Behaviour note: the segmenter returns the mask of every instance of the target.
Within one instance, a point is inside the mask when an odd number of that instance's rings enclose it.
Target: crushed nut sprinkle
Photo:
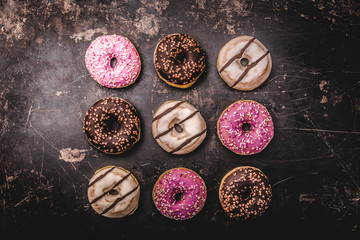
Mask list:
[[[165,37],[158,45],[157,49],[155,51],[155,67],[160,76],[171,83],[179,85],[186,85],[196,81],[204,71],[206,66],[205,61],[205,52],[197,42],[193,38],[186,34],[174,34]]]
[[[128,102],[119,98],[107,97],[109,98],[102,99],[93,105],[86,114],[83,125],[83,129],[90,143],[94,145],[98,149],[106,153],[119,154],[131,148],[140,138],[140,121],[135,108]],[[115,127],[111,127],[109,123],[111,121],[114,123]]]
[[[259,169],[252,167],[238,167],[229,172],[222,181],[219,192],[221,204],[225,212],[229,217],[241,220],[245,220],[258,217],[264,213],[271,201],[272,193],[270,184],[267,178]]]

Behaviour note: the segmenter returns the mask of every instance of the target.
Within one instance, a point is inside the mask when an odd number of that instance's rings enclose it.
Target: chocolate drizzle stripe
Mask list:
[[[156,116],[153,118],[153,122],[159,119],[169,113],[175,109],[183,103],[186,101],[182,101],[180,102],[179,102],[173,106],[174,107],[169,108],[160,114]]]
[[[264,54],[258,59],[254,62],[248,65],[247,67],[238,79],[234,83],[231,87],[233,87],[237,85],[245,76],[249,71],[251,69],[257,65],[261,60],[269,54],[269,51],[268,51]]]
[[[208,129],[204,129],[203,131],[187,139],[179,146],[171,151],[169,152],[172,153],[173,153],[178,151],[182,149],[182,148],[188,144],[193,140],[198,137],[199,137],[204,134],[207,130]]]
[[[136,187],[128,192],[124,195],[116,199],[109,207],[104,210],[103,211],[101,214],[102,215],[106,213],[112,209],[114,206],[115,208],[115,205],[124,199],[138,189],[138,184]]]
[[[234,61],[239,58],[241,58],[244,52],[255,39],[256,38],[252,38],[240,51],[239,53],[234,56],[227,62],[226,63],[220,70],[219,72],[221,73],[223,71]]]
[[[93,185],[97,182],[103,178],[108,174],[114,169],[115,169],[115,165],[114,167],[112,167],[103,174],[97,177],[93,182],[89,183],[88,187],[89,187]]]
[[[175,127],[175,125],[171,127],[167,130],[159,134],[154,138],[157,139],[162,136],[163,136],[172,131]],[[176,124],[181,124],[183,123],[194,116],[200,111],[197,110],[191,114],[187,117],[178,123]]]
[[[126,175],[116,183],[113,187],[106,191],[102,194],[91,201],[90,204],[92,204],[99,200],[106,195],[112,190],[120,184],[128,177],[132,174],[130,173],[129,173]]]

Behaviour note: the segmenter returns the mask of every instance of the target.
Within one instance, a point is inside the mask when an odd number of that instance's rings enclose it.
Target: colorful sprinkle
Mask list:
[[[120,88],[125,87],[135,82],[140,72],[141,64],[139,55],[132,43],[125,37],[117,35],[107,35],[96,38],[91,44],[87,50],[85,58],[86,67],[93,78],[100,84],[106,87],[113,88]],[[116,59],[116,66],[111,66],[112,59]]]
[[[200,212],[204,205],[206,200],[206,188],[205,183],[199,175],[190,169],[182,168],[176,168],[169,170],[162,174],[156,183],[153,190],[153,200],[158,210],[166,217],[176,220],[185,220],[194,217],[199,212]]]
[[[217,129],[219,137],[224,146],[225,146],[230,150],[241,155],[252,155],[261,152],[270,142],[274,135],[273,124],[270,114],[264,106],[254,101],[246,100],[241,100],[232,104],[224,110],[219,119]],[[249,129],[245,129],[246,125]]]

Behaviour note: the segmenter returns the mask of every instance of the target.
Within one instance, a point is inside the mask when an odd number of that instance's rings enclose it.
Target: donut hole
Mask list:
[[[177,136],[185,131],[185,129],[179,124],[177,124],[181,121],[177,118],[175,118],[169,123],[168,128],[171,129],[172,133]]]
[[[115,189],[111,189],[109,192],[110,195],[117,195],[120,193]]]
[[[184,196],[181,192],[177,192],[177,194],[176,192],[174,196],[175,202],[176,202],[180,201],[183,197]]]
[[[115,115],[111,115],[105,120],[104,121],[104,128],[109,132],[114,132],[118,130],[119,128],[120,130],[120,122],[119,124],[117,117]]]
[[[247,132],[250,131],[251,127],[251,124],[249,123],[243,123],[241,127],[243,131]]]
[[[183,128],[178,124],[176,124],[178,123],[174,124],[174,128],[176,132],[181,133],[183,132]]]
[[[241,58],[240,61],[241,66],[245,67],[248,66],[249,62],[250,61],[246,58]]]
[[[240,198],[242,202],[246,202],[250,199],[252,192],[251,186],[247,185],[245,185],[241,190],[240,188],[239,197]]]
[[[115,68],[117,64],[117,59],[118,58],[115,57],[111,58],[110,63],[111,68]]]
[[[185,62],[184,61],[187,57],[187,53],[183,51],[182,51],[177,54],[175,59],[177,64],[181,63]]]

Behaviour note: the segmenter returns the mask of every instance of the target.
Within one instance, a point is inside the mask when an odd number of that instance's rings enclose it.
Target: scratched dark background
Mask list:
[[[172,234],[198,232],[203,235],[233,233],[244,236],[249,233],[265,233],[270,236],[303,236],[310,240],[316,232],[337,239],[352,239],[360,236],[360,60],[360,3],[354,0],[333,1],[321,0],[304,1],[286,0],[263,1],[209,0],[183,1],[158,0],[88,1],[29,1],[6,0],[0,4],[0,232],[28,236],[89,235],[94,237],[106,234],[129,237],[135,234]],[[88,108],[98,100],[108,96],[120,97],[132,102],[140,113],[142,124],[142,140],[130,151],[118,156],[107,156],[89,145],[82,130],[82,121]],[[254,99],[266,106],[273,118],[276,135],[264,151],[254,156],[238,156],[222,146],[216,134],[216,122],[223,109],[239,99]],[[84,64],[85,51],[93,39],[104,34],[119,34],[128,37],[137,48],[142,60],[142,71],[135,84],[124,89],[106,89],[92,80]],[[255,36],[270,50],[273,62],[271,75],[262,87],[249,92],[243,92],[231,89],[218,75],[216,68],[217,53],[224,43],[241,34]],[[223,212],[218,200],[218,190],[221,179],[230,169],[242,165],[259,167],[268,177],[273,187],[273,197],[270,208],[262,217],[250,222],[231,221]],[[152,113],[166,100],[186,100],[198,108],[208,124],[208,136],[197,150],[188,155],[174,156],[167,153],[158,146],[151,134]],[[159,40],[166,35],[177,32],[190,34],[203,46],[207,55],[207,70],[203,77],[189,89],[182,90],[170,87],[157,77],[153,64],[153,51]],[[163,217],[153,205],[151,193],[154,184],[160,174],[171,168],[181,166],[198,171],[207,184],[208,196],[204,209],[192,220],[177,222]],[[122,219],[108,219],[96,214],[87,203],[87,183],[96,170],[107,165],[121,166],[133,172],[141,184],[141,196],[139,207],[134,214]],[[285,235],[285,231],[291,231],[291,235]]]

